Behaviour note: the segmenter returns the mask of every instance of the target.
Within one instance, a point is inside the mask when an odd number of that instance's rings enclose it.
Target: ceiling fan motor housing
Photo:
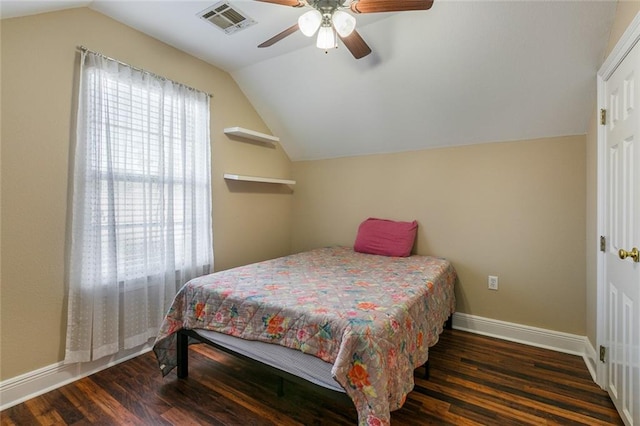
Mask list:
[[[339,0],[311,0],[307,2],[311,7],[320,10],[323,15],[327,14],[332,15],[334,11],[343,6]]]

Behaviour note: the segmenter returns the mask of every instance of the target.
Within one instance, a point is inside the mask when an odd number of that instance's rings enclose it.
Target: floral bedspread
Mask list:
[[[446,320],[455,308],[454,284],[457,273],[446,259],[423,256],[396,258],[357,253],[347,247],[331,247],[314,250],[216,273],[191,280],[177,294],[165,318],[154,347],[163,374],[168,374],[176,365],[176,332],[181,329],[207,329],[251,340],[258,340],[278,344],[314,355],[333,365],[332,374],[353,401],[358,412],[360,425],[390,424],[390,412],[400,408],[414,385],[413,370],[427,361],[429,347],[435,344]]]

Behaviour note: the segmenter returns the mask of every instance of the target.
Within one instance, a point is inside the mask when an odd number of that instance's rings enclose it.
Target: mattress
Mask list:
[[[196,333],[206,339],[230,350],[261,362],[270,366],[302,378],[317,385],[336,391],[346,392],[332,377],[331,370],[333,365],[314,356],[278,345],[257,341],[251,341],[212,331],[195,329]]]

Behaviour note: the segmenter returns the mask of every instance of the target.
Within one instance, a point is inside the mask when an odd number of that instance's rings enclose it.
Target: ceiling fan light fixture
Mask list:
[[[342,37],[346,37],[350,35],[354,30],[356,25],[356,19],[350,14],[346,12],[340,10],[336,10],[332,16],[332,22],[334,27],[338,34]]]
[[[316,46],[321,49],[327,50],[337,47],[337,38],[334,29],[330,26],[323,26],[319,29]]]
[[[299,17],[298,21],[298,25],[300,30],[304,35],[308,37],[312,37],[315,33],[320,28],[323,18],[321,13],[318,10],[314,9],[305,13]]]

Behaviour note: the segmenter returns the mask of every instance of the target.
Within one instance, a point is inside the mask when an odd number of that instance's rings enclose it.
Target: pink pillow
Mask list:
[[[370,218],[360,224],[354,247],[355,252],[398,257],[406,257],[410,255],[413,247],[418,225],[416,221],[408,222],[402,222],[382,219]]]

